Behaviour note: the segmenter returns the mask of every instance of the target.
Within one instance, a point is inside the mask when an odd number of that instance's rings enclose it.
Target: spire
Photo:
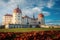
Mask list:
[[[13,12],[16,13],[22,13],[21,9],[19,9],[19,5],[16,6],[18,7],[14,9]]]
[[[19,8],[19,5],[17,5],[17,8]]]

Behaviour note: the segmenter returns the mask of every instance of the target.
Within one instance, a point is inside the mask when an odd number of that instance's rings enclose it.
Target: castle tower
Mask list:
[[[13,21],[12,19],[13,24],[21,24],[22,22],[22,13],[20,9],[18,8],[20,7],[18,7],[14,9],[13,12]]]
[[[38,13],[38,23],[42,25],[46,24],[45,23],[44,16],[41,12],[39,15]]]

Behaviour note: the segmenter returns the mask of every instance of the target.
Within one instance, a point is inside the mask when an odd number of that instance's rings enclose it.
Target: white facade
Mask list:
[[[39,24],[38,23],[37,19],[31,19],[31,20],[30,24],[35,25]]]
[[[27,24],[27,18],[22,18],[22,24]]]
[[[14,9],[13,13],[13,17],[12,22],[14,24],[21,24],[22,22],[22,14],[20,9],[19,8],[15,8],[17,9]]]
[[[7,14],[3,16],[3,25],[13,24],[12,23],[12,15],[8,14]]]
[[[25,17],[22,17],[22,24],[28,24],[33,25],[37,25],[37,21],[38,23],[37,19],[31,18],[27,16],[23,16]]]
[[[12,19],[13,24],[21,24],[22,23],[21,19],[22,21],[22,14],[20,13],[13,13],[13,21]]]

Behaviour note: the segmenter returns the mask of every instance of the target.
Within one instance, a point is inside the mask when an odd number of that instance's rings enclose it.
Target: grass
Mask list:
[[[58,30],[56,31],[60,30],[60,28],[13,28],[11,29],[0,29],[0,32],[25,32],[36,31],[45,31],[54,30]]]

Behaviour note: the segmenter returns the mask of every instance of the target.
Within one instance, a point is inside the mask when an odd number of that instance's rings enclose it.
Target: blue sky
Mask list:
[[[2,23],[2,17],[6,14],[8,13],[11,14],[13,13],[13,8],[14,10],[17,6],[18,4],[19,6],[19,7],[22,11],[23,16],[25,15],[29,15],[27,16],[32,17],[33,12],[34,13],[36,18],[40,12],[41,13],[42,12],[45,16],[45,23],[48,24],[59,24],[60,26],[60,0],[0,0],[0,23]]]

